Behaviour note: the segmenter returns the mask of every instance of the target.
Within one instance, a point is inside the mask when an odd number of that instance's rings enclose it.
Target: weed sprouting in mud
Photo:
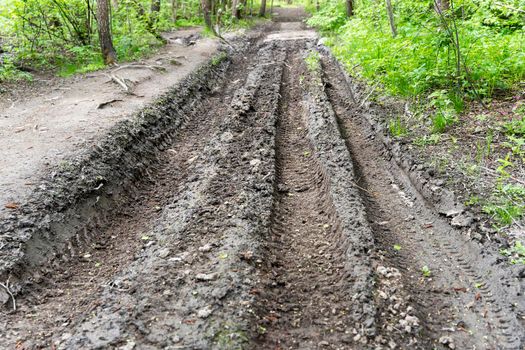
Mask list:
[[[511,264],[525,264],[525,245],[520,241],[516,241],[513,246],[507,249],[502,249],[501,248],[500,253],[505,256],[508,257]]]
[[[392,136],[397,137],[402,137],[407,135],[409,131],[401,119],[401,118],[397,117],[390,120],[389,125],[388,123],[389,130]]]
[[[316,72],[320,71],[321,67],[320,60],[320,54],[316,51],[314,50],[309,52],[305,59],[306,64],[309,71],[312,72]]]
[[[434,145],[438,144],[441,139],[440,135],[438,134],[432,134],[430,135],[425,135],[417,138],[413,140],[413,144],[417,146],[423,147],[429,145]]]
[[[220,53],[212,57],[211,61],[211,65],[213,66],[217,66],[221,63],[227,58],[227,54],[223,52]]]
[[[488,202],[483,207],[483,211],[494,218],[498,227],[512,224],[524,215],[525,201],[525,187],[520,185],[499,183]]]
[[[245,348],[245,346],[249,339],[245,331],[240,329],[237,325],[233,324],[227,324],[222,326],[220,330],[215,334],[214,339],[215,348],[221,350],[241,350]]]
[[[432,273],[429,267],[425,265],[425,266],[422,267],[421,270],[422,275],[427,278],[431,277]]]

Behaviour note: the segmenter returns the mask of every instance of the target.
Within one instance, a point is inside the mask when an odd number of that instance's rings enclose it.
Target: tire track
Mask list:
[[[345,101],[351,100],[341,88],[344,77],[331,60],[325,58],[324,63],[328,94],[337,114],[340,125],[346,137],[347,143],[361,177],[362,194],[365,198],[369,219],[374,228],[376,243],[382,250],[387,252],[386,257],[396,256],[391,261],[403,274],[408,293],[414,296],[414,306],[423,317],[425,327],[437,345],[454,346],[463,348],[475,346],[484,349],[502,348],[519,349],[523,332],[505,292],[512,284],[504,275],[503,271],[494,266],[495,256],[484,252],[463,236],[458,235],[443,218],[439,217],[415,189],[403,171],[382,160],[387,153],[383,146],[373,141],[376,132],[363,119],[349,113]],[[423,283],[416,275],[424,264],[432,269],[432,278]],[[402,250],[392,255],[392,245],[407,246],[409,251]],[[406,198],[413,204],[407,206]]]
[[[281,98],[276,145],[276,162],[277,176],[271,224],[265,250],[265,267],[261,272],[262,290],[257,290],[255,337],[253,347],[264,349],[316,349],[320,347],[331,349],[344,349],[364,346],[373,332],[374,308],[368,295],[371,281],[363,237],[368,233],[363,208],[354,189],[345,187],[352,176],[350,162],[338,156],[332,146],[345,148],[340,137],[328,143],[320,133],[326,133],[328,139],[334,139],[328,126],[319,124],[323,112],[312,110],[314,101],[305,98],[301,81],[305,74],[304,53],[308,42],[295,42],[288,52],[288,57],[281,88]]]

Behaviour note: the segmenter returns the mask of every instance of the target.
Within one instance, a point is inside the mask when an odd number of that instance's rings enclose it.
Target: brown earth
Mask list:
[[[522,349],[524,342],[522,282],[513,268],[502,262],[495,246],[473,242],[465,233],[468,228],[454,228],[434,197],[425,196],[411,177],[396,161],[395,149],[389,149],[370,117],[377,110],[357,108],[349,93],[346,77],[313,32],[298,21],[305,15],[301,10],[276,8],[277,21],[231,41],[235,50],[228,47],[174,87],[149,108],[107,130],[95,147],[74,158],[39,185],[47,190],[29,194],[27,203],[11,211],[0,227],[0,277],[6,281],[0,289],[0,300],[4,305],[0,315],[0,344],[7,349],[368,349]],[[319,67],[306,66],[305,57],[319,57]]]

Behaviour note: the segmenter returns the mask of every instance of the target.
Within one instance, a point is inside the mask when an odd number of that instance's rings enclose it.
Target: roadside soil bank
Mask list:
[[[118,67],[68,78],[42,77],[30,85],[21,87],[13,86],[0,95],[0,215],[5,215],[9,210],[6,205],[20,204],[36,186],[38,179],[63,159],[71,156],[80,150],[92,148],[99,137],[118,122],[127,119],[153,101],[183,79],[217,52],[218,44],[216,40],[200,37],[200,29],[187,29],[173,32],[167,35],[168,44],[151,57],[140,62],[126,63]],[[124,79],[131,88],[129,93],[111,79],[111,75]],[[190,37],[194,43],[188,46]]]

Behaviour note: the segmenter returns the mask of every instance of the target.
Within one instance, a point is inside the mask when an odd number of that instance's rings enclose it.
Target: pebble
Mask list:
[[[217,274],[215,273],[206,274],[202,273],[200,273],[195,276],[195,277],[197,281],[211,281],[216,279],[217,278]]]
[[[440,343],[447,346],[447,347],[451,349],[455,349],[455,345],[452,338],[448,336],[443,336],[439,338],[439,343]]]
[[[128,341],[125,345],[120,347],[119,350],[131,350],[135,349],[136,345],[137,344],[133,341]]]
[[[467,227],[471,225],[473,220],[472,217],[468,216],[469,215],[460,214],[452,219],[451,221],[451,225],[457,227]]]
[[[212,306],[207,306],[197,312],[197,316],[204,319],[210,316],[213,311],[211,307]]]
[[[164,248],[158,251],[160,252],[158,253],[160,258],[164,259],[169,256],[170,252],[171,251],[167,248]]]
[[[211,251],[212,249],[212,248],[211,244],[205,244],[205,245],[198,248],[199,251],[202,252],[206,253]]]
[[[256,166],[260,165],[261,161],[260,159],[254,159],[250,161],[250,165],[252,166]]]

